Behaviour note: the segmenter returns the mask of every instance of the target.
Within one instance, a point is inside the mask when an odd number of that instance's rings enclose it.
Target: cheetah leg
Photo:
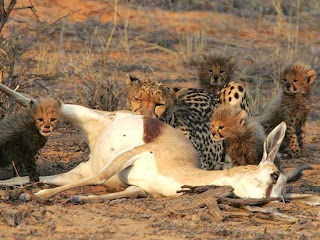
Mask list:
[[[290,149],[289,150],[289,155],[291,155],[291,157],[295,157],[296,158],[301,157],[301,150],[299,144],[297,135],[294,126],[288,126],[287,128],[286,137],[287,141],[288,139]]]
[[[303,132],[301,128],[301,127],[300,125],[297,131],[297,137],[299,145],[301,149],[301,155],[304,157],[309,157],[309,155],[307,151],[307,149],[304,143],[303,138],[302,136]]]
[[[134,186],[129,186],[129,187],[124,190],[124,191],[103,195],[97,196],[99,195],[92,195],[86,196],[76,195],[72,197],[72,201],[76,203],[83,203],[99,201],[104,201],[117,199],[122,198],[130,198],[147,197],[148,195],[144,190],[138,187]]]

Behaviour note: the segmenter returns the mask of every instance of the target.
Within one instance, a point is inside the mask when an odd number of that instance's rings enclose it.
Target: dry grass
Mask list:
[[[199,0],[163,0],[157,1],[151,0],[117,1],[101,1],[102,13],[107,12],[111,18],[106,22],[100,22],[98,15],[92,15],[88,20],[75,22],[67,18],[56,23],[48,32],[44,33],[24,57],[15,61],[12,75],[20,76],[30,73],[53,79],[71,80],[83,86],[81,91],[87,91],[82,101],[93,107],[102,108],[98,103],[103,97],[94,90],[106,87],[111,96],[117,96],[118,83],[113,89],[110,85],[123,80],[127,72],[137,75],[150,76],[156,79],[184,79],[195,86],[196,68],[192,64],[197,55],[211,51],[226,53],[237,57],[239,67],[237,78],[249,84],[251,102],[256,112],[260,111],[266,101],[260,101],[266,98],[261,90],[266,84],[273,89],[272,94],[279,89],[279,76],[284,66],[297,60],[309,62],[318,72],[320,47],[316,34],[320,27],[315,23],[320,17],[320,3],[316,0],[274,0],[270,1],[228,0],[209,1]],[[8,55],[12,56],[31,39],[32,32],[23,31],[18,22],[11,20],[8,29],[19,33],[16,38],[3,40],[1,59],[1,69],[8,65]],[[167,14],[184,17],[194,13],[190,11],[195,11],[193,17],[182,19],[182,26],[177,17],[173,17],[170,25],[166,24]],[[38,21],[30,21],[29,28],[36,29]],[[146,25],[141,24],[140,16],[145,16]],[[200,17],[203,10],[207,11],[205,17]],[[126,12],[123,6],[131,10]],[[91,94],[95,100],[89,100]],[[152,11],[159,11],[155,15]],[[176,81],[176,85],[182,84]]]

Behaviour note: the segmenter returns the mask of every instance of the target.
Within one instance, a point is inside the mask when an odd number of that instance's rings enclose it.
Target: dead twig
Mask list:
[[[4,26],[8,20],[9,16],[15,5],[17,1],[18,0],[11,0],[7,8],[5,8],[4,4],[4,0],[0,0],[0,33],[1,33]]]
[[[298,221],[298,219],[294,217],[278,212],[276,209],[272,208],[264,208],[253,206],[244,206],[243,209],[245,209],[251,212],[256,212],[263,213],[269,215],[275,220],[288,223],[294,223]]]
[[[234,189],[230,186],[219,186],[213,185],[199,186],[195,186],[183,185],[181,188],[183,189],[176,192],[178,193],[191,194],[197,194],[202,193],[210,189],[214,189],[213,196],[211,197],[221,198],[233,195],[233,191]]]
[[[218,201],[220,203],[228,204],[235,207],[242,207],[247,205],[252,206],[261,206],[272,201],[278,200],[281,198],[261,198],[255,199],[257,198],[239,199],[223,198],[219,198]]]

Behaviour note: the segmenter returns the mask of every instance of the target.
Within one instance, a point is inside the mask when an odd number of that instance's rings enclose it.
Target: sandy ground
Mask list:
[[[196,66],[186,65],[183,59],[186,55],[179,47],[179,38],[166,43],[168,48],[162,49],[158,47],[164,41],[162,35],[170,37],[178,33],[184,36],[198,31],[203,30],[207,39],[206,49],[216,48],[225,52],[241,56],[240,63],[246,68],[238,71],[239,75],[248,81],[248,88],[255,97],[259,92],[259,107],[263,107],[274,92],[275,87],[271,79],[274,71],[253,61],[279,57],[274,52],[277,47],[282,46],[286,49],[289,40],[278,26],[264,19],[259,21],[219,12],[183,11],[172,12],[159,8],[146,9],[127,5],[118,5],[118,19],[120,27],[116,32],[112,48],[105,52],[99,52],[97,40],[91,46],[92,24],[101,27],[98,39],[107,41],[114,19],[114,9],[97,1],[76,0],[63,2],[51,0],[44,3],[40,1],[33,1],[39,16],[48,23],[73,11],[80,10],[73,14],[60,25],[54,25],[35,47],[30,49],[30,53],[46,51],[46,55],[37,54],[36,61],[42,60],[53,70],[46,81],[33,75],[34,71],[41,75],[46,70],[39,65],[29,74],[22,77],[28,84],[22,84],[22,91],[35,96],[48,93],[69,102],[85,103],[81,102],[75,88],[81,81],[81,68],[70,68],[71,64],[85,65],[85,60],[77,62],[75,56],[92,58],[96,60],[88,63],[94,66],[102,66],[106,74],[117,80],[123,80],[127,72],[141,76],[148,76],[161,81],[170,86],[197,87]],[[25,204],[16,199],[22,191],[34,191],[51,186],[38,184],[19,188],[4,188],[10,194],[10,200],[0,200],[0,238],[6,239],[180,239],[320,239],[320,206],[308,206],[304,204],[272,202],[262,206],[284,214],[287,218],[277,218],[270,214],[256,213],[218,201],[207,192],[173,198],[122,199],[98,203],[75,205],[70,202],[70,197],[76,194],[104,194],[113,190],[100,186],[84,187],[64,192],[47,201],[31,201]],[[88,160],[88,151],[78,131],[65,121],[49,140],[39,155],[37,161],[39,172],[43,175],[57,174],[71,169],[81,162]],[[310,157],[297,159],[282,159],[281,163],[286,170],[291,169],[308,162],[314,169],[306,171],[302,179],[288,185],[293,187],[293,192],[320,195],[320,89],[317,81],[312,96],[312,109],[305,131],[305,138]],[[304,23],[301,19],[299,44],[302,58],[307,58],[309,51],[317,53],[320,43],[319,27],[315,23],[314,19],[305,18]],[[260,85],[251,82],[242,74],[246,70],[251,71],[253,67],[258,71],[266,71],[271,77]],[[9,24],[21,24],[30,28],[30,36],[34,33],[29,22],[33,15],[27,10],[15,11],[13,20]],[[129,52],[125,47],[124,28],[126,20],[130,20]],[[11,177],[11,170],[1,170],[1,179]],[[319,75],[319,59],[315,56],[312,61]],[[296,28],[283,25],[287,30],[295,32]],[[21,1],[21,5],[29,5],[28,1]],[[152,32],[155,28],[157,32],[152,39]],[[47,44],[49,51],[43,48]],[[11,33],[6,29],[5,35]],[[170,26],[166,23],[170,20]]]

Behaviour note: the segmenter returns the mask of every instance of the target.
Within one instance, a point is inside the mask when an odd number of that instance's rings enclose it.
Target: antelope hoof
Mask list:
[[[30,193],[24,192],[26,193],[22,193],[19,197],[18,200],[24,202],[28,202],[32,199],[32,195]]]
[[[83,196],[79,195],[74,195],[71,199],[72,203],[76,205],[79,204],[83,203]]]

